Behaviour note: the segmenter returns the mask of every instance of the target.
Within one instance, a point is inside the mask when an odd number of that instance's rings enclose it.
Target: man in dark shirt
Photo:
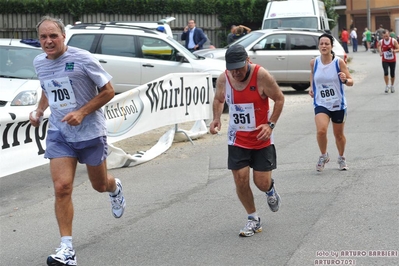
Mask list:
[[[185,47],[191,52],[202,49],[204,44],[207,40],[207,39],[202,29],[197,27],[194,19],[188,20],[188,24],[185,28],[181,36],[181,40],[185,40]]]

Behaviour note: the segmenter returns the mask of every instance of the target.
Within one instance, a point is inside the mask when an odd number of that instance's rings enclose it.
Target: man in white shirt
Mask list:
[[[353,52],[357,52],[358,43],[357,36],[357,28],[355,28],[357,27],[353,28],[350,34],[351,40],[352,42]]]

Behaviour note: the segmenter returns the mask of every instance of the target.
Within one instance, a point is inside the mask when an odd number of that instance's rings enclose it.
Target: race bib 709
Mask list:
[[[44,81],[44,86],[47,93],[49,104],[52,108],[59,110],[75,108],[77,104],[74,92],[68,77],[64,77],[62,78],[52,79]]]

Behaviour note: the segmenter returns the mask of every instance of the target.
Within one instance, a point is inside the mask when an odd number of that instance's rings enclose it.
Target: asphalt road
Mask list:
[[[323,172],[316,172],[315,167],[319,154],[316,139],[311,100],[307,93],[285,88],[286,106],[274,132],[278,156],[278,168],[272,173],[283,202],[278,213],[272,213],[268,208],[264,194],[253,187],[259,215],[263,221],[263,232],[248,238],[240,238],[237,234],[246,221],[246,214],[237,197],[231,173],[226,168],[226,130],[215,136],[208,135],[193,142],[176,143],[164,154],[149,162],[135,167],[110,170],[122,180],[127,203],[126,212],[120,220],[112,217],[107,195],[95,192],[91,187],[83,167],[78,167],[73,198],[75,206],[74,241],[78,262],[80,266],[107,265],[230,265],[285,265],[289,266],[316,265],[399,265],[399,199],[398,195],[399,149],[399,82],[396,93],[384,94],[383,74],[379,56],[370,52],[361,52],[349,54],[352,59],[349,65],[356,83],[354,87],[347,87],[348,113],[346,126],[348,171],[338,171],[336,160],[337,154],[331,128],[329,132],[329,152],[332,159]],[[45,265],[46,257],[59,245],[59,236],[53,209],[53,189],[47,165],[0,178],[0,264],[6,266]]]

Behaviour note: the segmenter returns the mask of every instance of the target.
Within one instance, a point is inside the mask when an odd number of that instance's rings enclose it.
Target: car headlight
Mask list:
[[[37,102],[37,98],[38,96],[36,91],[34,90],[30,90],[32,91],[24,91],[20,93],[15,97],[11,103],[11,106],[24,106],[35,105]]]

